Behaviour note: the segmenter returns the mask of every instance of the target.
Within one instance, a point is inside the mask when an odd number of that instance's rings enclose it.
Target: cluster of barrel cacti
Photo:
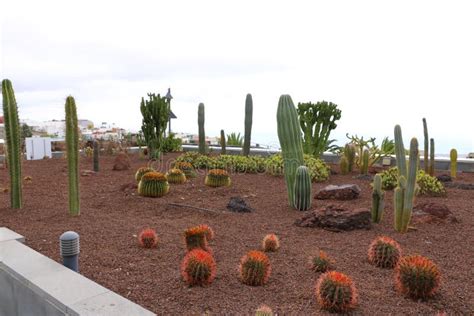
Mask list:
[[[315,272],[325,272],[333,269],[334,261],[334,260],[329,257],[324,251],[320,250],[318,254],[313,256],[311,259],[311,269]]]
[[[66,127],[66,143],[67,153],[68,169],[69,209],[69,213],[74,216],[80,215],[79,188],[79,159],[78,155],[79,151],[79,132],[76,106],[74,98],[71,96],[67,96],[65,107],[66,117],[65,121]]]
[[[290,95],[282,95],[279,100],[277,111],[277,126],[278,136],[281,148],[284,165],[284,173],[287,189],[289,205],[299,210],[307,210],[311,205],[311,179],[307,171],[304,167],[302,138],[296,110]]]
[[[264,238],[262,243],[262,247],[263,251],[268,252],[273,252],[277,251],[280,247],[280,243],[278,238],[277,235],[273,234],[267,234]]]
[[[22,177],[21,164],[21,146],[19,120],[17,105],[13,88],[10,80],[6,79],[2,81],[3,111],[5,127],[6,141],[7,151],[8,149],[7,161],[9,170],[10,182],[10,198],[11,208],[16,209],[20,209],[22,206],[22,186],[21,181]]]
[[[185,173],[181,170],[177,168],[173,168],[168,171],[166,175],[167,178],[169,183],[176,184],[182,184],[186,182],[186,177]]]
[[[229,175],[227,171],[223,169],[211,169],[206,176],[205,181],[205,185],[212,187],[216,187],[229,186],[231,185],[231,180]]]
[[[396,277],[395,277],[398,290],[404,295],[408,296],[414,299],[425,299],[433,296],[440,286],[440,273],[438,267],[431,260],[419,255],[402,257],[396,267]]]
[[[382,179],[381,175],[377,174],[374,177],[373,184],[372,199],[371,214],[372,220],[374,223],[378,223],[382,220],[384,208],[384,198],[385,194],[382,188]]]
[[[156,233],[155,230],[154,230],[150,228],[146,228],[141,231],[138,237],[139,244],[143,247],[146,248],[153,248],[157,246],[158,242],[158,238]]]
[[[402,135],[400,126],[396,125],[394,130],[395,138],[395,145],[397,168],[399,176],[398,179],[398,184],[395,190],[394,195],[395,220],[394,225],[396,230],[403,233],[407,232],[411,218],[416,187],[417,166],[418,156],[418,143],[416,138],[412,138],[410,145],[408,169],[405,154],[405,149],[403,143]]]
[[[266,254],[260,251],[252,250],[242,257],[240,263],[240,276],[242,283],[252,286],[260,286],[265,284],[268,280],[271,273],[271,268],[270,261]]]
[[[211,284],[215,277],[216,273],[216,263],[212,255],[208,252],[198,248],[196,248],[188,252],[185,256],[182,262],[181,267],[181,274],[186,283],[190,286],[198,285],[203,286]]]
[[[350,277],[342,273],[335,271],[329,271],[320,276],[316,284],[316,289],[315,289],[317,301],[322,308],[330,312],[343,313],[348,312],[355,308],[357,303],[357,292],[354,284]]]
[[[185,230],[184,235],[186,247],[188,251],[198,248],[208,252],[212,252],[210,246],[209,248],[208,242],[214,238],[214,233],[212,229],[207,225],[202,225],[192,227]]]
[[[401,255],[401,248],[399,244],[394,240],[386,236],[382,236],[377,238],[370,244],[368,252],[368,259],[370,263],[378,267],[385,268],[394,268],[397,264],[400,259]]]
[[[187,179],[195,178],[197,175],[192,164],[188,162],[182,161],[180,162],[175,162],[173,168],[182,170],[184,173]]]
[[[138,185],[138,192],[141,196],[148,197],[161,197],[165,195],[169,192],[169,184],[165,175],[159,172],[153,171],[152,172],[148,172],[143,175]]]

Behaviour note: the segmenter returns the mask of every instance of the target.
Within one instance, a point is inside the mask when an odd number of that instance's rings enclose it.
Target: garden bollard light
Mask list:
[[[71,231],[67,231],[60,236],[60,254],[63,260],[63,265],[72,270],[78,273],[79,269],[78,262],[78,257],[80,250],[79,235],[75,232]]]

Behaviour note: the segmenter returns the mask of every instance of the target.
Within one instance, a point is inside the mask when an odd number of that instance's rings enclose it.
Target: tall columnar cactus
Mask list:
[[[408,230],[408,226],[410,222],[412,212],[416,186],[417,165],[418,147],[418,142],[416,138],[412,138],[410,143],[409,164],[409,168],[407,173],[400,173],[398,181],[398,185],[394,193],[395,223],[395,229],[400,232],[404,233]],[[403,155],[402,159],[399,159],[400,148],[403,148],[403,143],[401,139],[401,128],[397,125],[395,129],[396,141],[397,165],[401,166],[405,165],[405,171],[406,169],[406,163],[404,155]],[[399,137],[397,137],[397,126],[399,130]],[[403,160],[403,164],[400,160]]]
[[[374,177],[373,185],[372,200],[371,215],[372,213],[372,221],[375,223],[379,223],[381,220],[383,216],[384,206],[384,192],[382,189],[382,179],[381,175],[377,174]]]
[[[349,166],[347,157],[344,155],[342,155],[339,162],[340,168],[340,170],[341,174],[345,175],[346,174],[349,172]]]
[[[10,181],[10,186],[11,208],[18,209],[22,207],[21,164],[21,153],[20,136],[19,119],[14,91],[10,80],[6,79],[2,81],[3,109],[6,138],[6,144],[8,152],[7,157],[7,161],[9,169]]]
[[[401,127],[397,124],[394,129],[395,146],[396,162],[399,179],[402,175],[406,177],[407,172],[406,161],[405,149],[403,144],[403,140],[401,131]]]
[[[360,169],[360,173],[364,175],[367,175],[368,173],[369,157],[369,153],[368,149],[364,149],[363,154],[362,160],[362,164]]]
[[[430,176],[434,176],[435,166],[435,145],[434,140],[432,137],[430,140],[430,155],[429,172]]]
[[[311,202],[312,198],[311,193],[311,177],[308,168],[305,166],[299,166],[296,171],[295,183],[294,188],[294,206],[297,210],[304,211],[308,210],[311,206]]]
[[[251,94],[247,94],[246,98],[245,107],[245,131],[243,149],[243,154],[244,156],[248,156],[250,152],[251,132],[252,126],[253,104],[252,98]]]
[[[284,172],[288,196],[288,201],[291,207],[294,205],[294,186],[296,175],[296,169],[300,166],[304,165],[303,156],[303,151],[301,133],[298,120],[298,116],[292,100],[289,95],[282,95],[279,100],[277,112],[277,128],[279,140],[282,152],[282,156],[284,161]]]
[[[424,169],[427,174],[429,171],[428,157],[429,153],[429,141],[428,132],[427,123],[425,118],[422,119],[423,123],[424,141]]]
[[[452,178],[456,178],[457,172],[457,150],[455,149],[451,149],[450,154],[450,170],[451,176]]]
[[[221,155],[226,155],[226,137],[224,131],[225,130],[221,130],[220,135],[221,152]]]
[[[157,95],[150,93],[148,95],[149,99],[145,101],[142,97],[140,108],[142,115],[142,127],[141,127],[147,146],[149,158],[155,159],[160,157],[164,141],[164,135],[168,124],[170,112],[169,103],[165,96],[161,97],[160,94]]]
[[[93,144],[93,168],[95,172],[99,172],[99,159],[100,145],[98,141],[96,139]]]
[[[66,125],[66,136],[67,156],[68,164],[69,186],[69,214],[75,216],[80,214],[79,191],[79,165],[78,167],[79,160],[78,156],[79,146],[79,133],[75,100],[72,96],[67,96],[65,107],[66,117],[65,121]]]
[[[204,104],[200,103],[198,107],[198,117],[199,137],[199,153],[201,154],[205,154],[206,152],[205,139],[205,131],[204,127],[205,115],[205,111]]]
[[[356,150],[354,145],[352,144],[346,144],[344,150],[344,154],[347,159],[348,163],[348,172],[352,172],[355,161],[355,154]]]

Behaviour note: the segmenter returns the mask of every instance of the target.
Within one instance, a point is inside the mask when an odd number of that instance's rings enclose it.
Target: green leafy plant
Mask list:
[[[166,130],[169,118],[169,105],[165,97],[161,97],[158,93],[158,95],[148,93],[149,100],[142,98],[140,108],[142,115],[142,125],[141,129],[147,145],[149,157],[154,158],[158,158],[163,149],[163,142],[164,134]]]
[[[239,132],[238,134],[233,132],[227,135],[227,145],[230,146],[238,147],[242,147],[244,139],[243,138]]]
[[[322,101],[315,104],[310,102],[306,103],[298,103],[297,110],[300,126],[303,133],[303,145],[304,153],[318,157],[325,151],[331,148],[332,140],[329,140],[330,133],[337,127],[336,121],[341,118],[341,112],[337,107],[337,105],[331,102]]]
[[[170,133],[167,137],[163,139],[162,152],[164,153],[173,152],[177,152],[182,150],[182,141],[180,138],[176,138],[174,133]]]
[[[423,169],[418,172],[417,179],[418,189],[417,194],[421,195],[436,196],[446,196],[446,190],[442,182],[440,182],[437,178],[425,173]]]

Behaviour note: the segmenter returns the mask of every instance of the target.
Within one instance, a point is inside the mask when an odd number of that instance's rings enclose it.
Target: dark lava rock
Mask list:
[[[130,159],[126,153],[122,152],[121,152],[117,154],[114,161],[113,170],[117,171],[128,170],[131,168],[131,164]]]
[[[315,199],[328,199],[345,200],[349,200],[358,198],[360,194],[361,190],[359,186],[354,184],[348,184],[346,185],[330,185],[318,191],[315,196]]]
[[[369,174],[362,174],[352,177],[355,179],[364,180],[373,181],[373,176]]]
[[[350,210],[340,206],[329,205],[329,206],[318,209],[305,215],[300,219],[295,221],[295,225],[302,227],[309,227],[313,228],[316,227],[336,232],[347,231],[357,229],[371,229],[371,214],[369,209],[360,209]]]
[[[437,179],[442,182],[450,182],[452,181],[452,177],[450,175],[445,174],[437,176]]]
[[[416,205],[413,210],[412,219],[415,223],[425,223],[440,222],[444,222],[448,220],[452,222],[458,222],[458,220],[454,217],[452,213],[446,205],[438,203],[430,202],[424,202]]]
[[[239,197],[232,197],[227,205],[227,207],[228,209],[233,212],[250,212],[254,211],[253,208],[250,207],[243,198]]]

